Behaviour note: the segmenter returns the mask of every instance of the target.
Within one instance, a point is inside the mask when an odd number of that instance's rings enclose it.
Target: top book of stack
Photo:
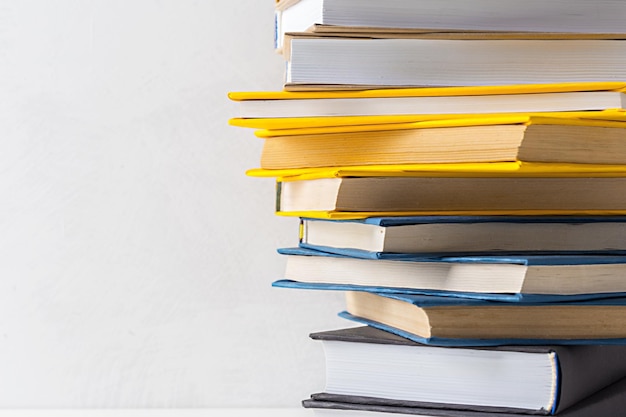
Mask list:
[[[285,89],[290,90],[394,88],[435,86],[472,86],[607,81],[623,81],[626,77],[626,36],[622,19],[626,14],[626,3],[615,1],[518,1],[404,0],[381,1],[367,0],[302,0],[278,2],[277,7],[276,47],[281,50],[286,60]]]
[[[461,32],[487,32],[526,33],[553,36],[576,34],[588,37],[619,37],[625,34],[623,18],[626,14],[626,3],[620,0],[528,0],[524,1],[512,0],[384,0],[279,0],[276,5],[276,48],[282,48],[285,33],[307,33],[340,35],[348,33],[352,36],[372,34],[419,34]]]

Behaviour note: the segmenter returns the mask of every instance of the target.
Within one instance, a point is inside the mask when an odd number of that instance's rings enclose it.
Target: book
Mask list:
[[[434,257],[401,255],[384,259],[371,259],[340,255],[302,248],[281,248],[278,252],[287,258],[283,281],[274,282],[274,286],[337,290],[360,290],[379,293],[424,294],[448,295],[481,299],[524,300],[533,300],[538,302],[572,300],[622,296],[626,295],[626,283],[623,278],[626,273],[626,256],[622,255],[515,255],[447,256]]]
[[[450,408],[427,408],[422,405],[404,401],[380,400],[365,397],[344,395],[337,395],[318,393],[301,402],[304,408],[314,409],[314,415],[321,417],[337,417],[349,415],[363,417],[395,416],[399,414],[416,415],[431,417],[519,417],[520,413],[486,411],[461,410]],[[557,414],[562,417],[611,417],[618,416],[626,406],[626,377]]]
[[[281,48],[284,33],[310,31],[314,33],[347,31],[352,34],[360,32],[393,32],[468,31],[531,32],[562,33],[624,33],[624,28],[620,17],[626,14],[626,7],[618,1],[605,0],[592,3],[581,1],[556,1],[542,2],[535,0],[521,3],[510,0],[497,2],[481,1],[468,2],[461,0],[389,0],[383,4],[375,0],[283,0],[277,4],[275,22],[276,47]]]
[[[239,110],[238,118],[251,119],[279,118],[284,119],[303,118],[415,115],[459,115],[482,114],[599,111],[609,109],[624,109],[626,101],[625,96],[626,84],[622,82],[603,83],[599,82],[581,83],[464,87],[422,88],[403,88],[349,91],[284,91],[232,92],[228,93],[229,99],[237,103]],[[360,117],[359,121],[371,119],[368,117]],[[232,120],[231,124],[238,124],[239,120]]]
[[[290,46],[286,57],[285,88],[345,88],[350,85],[365,88],[428,86],[472,86],[607,81],[621,81],[626,79],[626,43],[620,40],[589,40],[579,39],[557,40],[490,40],[398,39],[319,38],[293,35],[290,40]]]
[[[417,342],[441,346],[487,346],[521,344],[626,344],[626,298],[620,297],[550,303],[532,302],[505,302],[464,298],[395,293],[380,293],[361,291],[346,291],[346,310],[339,313],[340,317],[387,331]]]
[[[522,252],[549,253],[572,253],[621,252],[626,250],[626,218],[621,216],[598,216],[586,217],[564,216],[412,216],[400,217],[369,217],[364,219],[342,220],[300,218],[299,246],[337,254],[376,259],[407,254],[427,254],[518,253]]]
[[[241,118],[229,118],[229,124],[233,126],[257,129],[253,132],[257,137],[264,138],[276,136],[285,136],[320,133],[338,133],[350,131],[368,130],[370,125],[389,125],[393,129],[394,125],[428,121],[458,119],[467,119],[481,117],[510,117],[519,116],[519,113],[461,114],[431,114],[424,113],[420,114],[392,115],[350,116],[315,117]],[[523,113],[524,115],[534,117],[561,117],[559,118],[623,122],[626,121],[626,111],[617,107],[613,109],[586,111],[534,112]],[[359,90],[366,92],[371,90]]]
[[[503,117],[440,120],[391,125],[369,125],[367,130],[346,128],[342,133],[318,133],[268,137],[264,142],[260,163],[262,169],[280,169],[364,165],[497,162],[544,162],[626,165],[626,122],[621,122],[521,116]]]
[[[459,347],[436,347],[424,345],[369,326],[350,328],[312,333],[309,337],[322,343],[326,361],[326,384],[324,392],[312,395],[317,400],[351,399],[373,404],[391,404],[436,409],[446,409],[491,412],[508,412],[524,414],[558,414],[618,381],[626,376],[626,364],[623,360],[626,349],[624,345],[590,345],[502,346],[483,348]]]
[[[418,176],[345,177],[309,179],[278,180],[276,192],[277,214],[317,218],[360,218],[373,216],[424,215],[588,215],[617,215],[626,213],[626,178],[622,176],[550,177],[477,177],[461,176],[457,175],[448,177]]]

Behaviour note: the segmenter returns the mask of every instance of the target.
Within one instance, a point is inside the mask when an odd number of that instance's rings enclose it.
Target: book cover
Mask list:
[[[253,118],[229,118],[229,124],[236,127],[257,129],[255,135],[262,138],[283,135],[298,135],[304,132],[311,133],[328,133],[334,130],[343,131],[347,129],[364,129],[370,125],[393,125],[428,121],[460,119],[469,119],[481,116],[475,113],[468,114],[462,113],[456,114],[449,113],[445,114],[416,114],[352,116],[306,117]],[[589,120],[612,121],[622,122],[626,120],[626,112],[621,109],[609,109],[608,110],[537,113],[533,112],[525,113],[529,116],[573,118]],[[488,116],[505,117],[517,116],[516,113],[495,113]],[[303,131],[299,129],[307,129]]]
[[[299,140],[310,136],[337,135],[332,137],[342,138],[339,134],[348,134],[363,135],[369,132],[376,132],[380,137],[379,141],[384,142],[386,132],[409,131],[415,131],[419,129],[431,129],[454,128],[485,126],[529,125],[543,125],[606,128],[623,128],[626,124],[626,111],[619,109],[612,109],[593,112],[524,113],[465,114],[454,115],[449,117],[445,115],[439,116],[419,115],[406,117],[406,121],[393,118],[406,116],[392,116],[389,120],[381,118],[386,116],[374,116],[370,119],[364,117],[360,120],[354,119],[360,124],[348,124],[306,127],[301,125],[296,128],[257,130],[254,134],[260,138],[267,139],[279,137],[295,137]],[[376,119],[380,119],[380,123],[375,123]]]
[[[626,176],[626,165],[583,164],[547,163],[515,161],[515,162],[479,163],[451,163],[445,164],[439,163],[417,164],[377,165],[364,165],[312,168],[286,169],[267,169],[255,168],[247,170],[246,174],[253,177],[268,178],[276,178],[280,181],[288,181],[328,178],[359,177],[448,177],[456,175],[461,175],[471,177],[500,177],[504,176],[517,177],[587,177],[610,176]]]

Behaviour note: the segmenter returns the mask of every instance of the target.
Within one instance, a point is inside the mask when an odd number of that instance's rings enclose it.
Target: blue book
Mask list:
[[[284,278],[273,283],[277,287],[330,290],[358,290],[371,292],[431,295],[517,302],[523,301],[542,302],[568,301],[619,297],[626,296],[626,255],[502,255],[480,256],[403,256],[393,259],[372,259],[352,257],[299,247],[295,248],[282,248],[277,251],[287,258]]]
[[[432,255],[456,254],[507,253],[532,252],[539,253],[626,253],[626,216],[594,216],[586,217],[564,216],[410,216],[406,217],[374,217],[357,220],[334,220],[302,218],[300,230],[300,246],[328,252],[367,258],[393,258],[415,254]]]
[[[346,296],[346,310],[340,313],[341,317],[380,329],[420,343],[441,346],[487,346],[510,345],[579,344],[626,344],[626,297],[554,303],[539,303],[533,302],[505,303],[483,300],[403,294],[385,294],[360,291],[347,291]]]

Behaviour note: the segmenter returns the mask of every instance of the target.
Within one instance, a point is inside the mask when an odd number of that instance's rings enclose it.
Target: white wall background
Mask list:
[[[323,352],[318,344],[308,339],[308,332],[348,325],[335,316],[344,303],[340,294],[273,289],[269,284],[281,276],[285,264],[274,249],[296,244],[297,220],[273,215],[273,180],[246,177],[243,171],[258,165],[261,143],[250,131],[227,126],[227,118],[236,115],[236,107],[225,98],[228,91],[281,89],[283,62],[273,51],[273,0],[204,1],[194,0],[0,0],[0,407],[193,407],[298,406],[301,399],[324,387]]]

